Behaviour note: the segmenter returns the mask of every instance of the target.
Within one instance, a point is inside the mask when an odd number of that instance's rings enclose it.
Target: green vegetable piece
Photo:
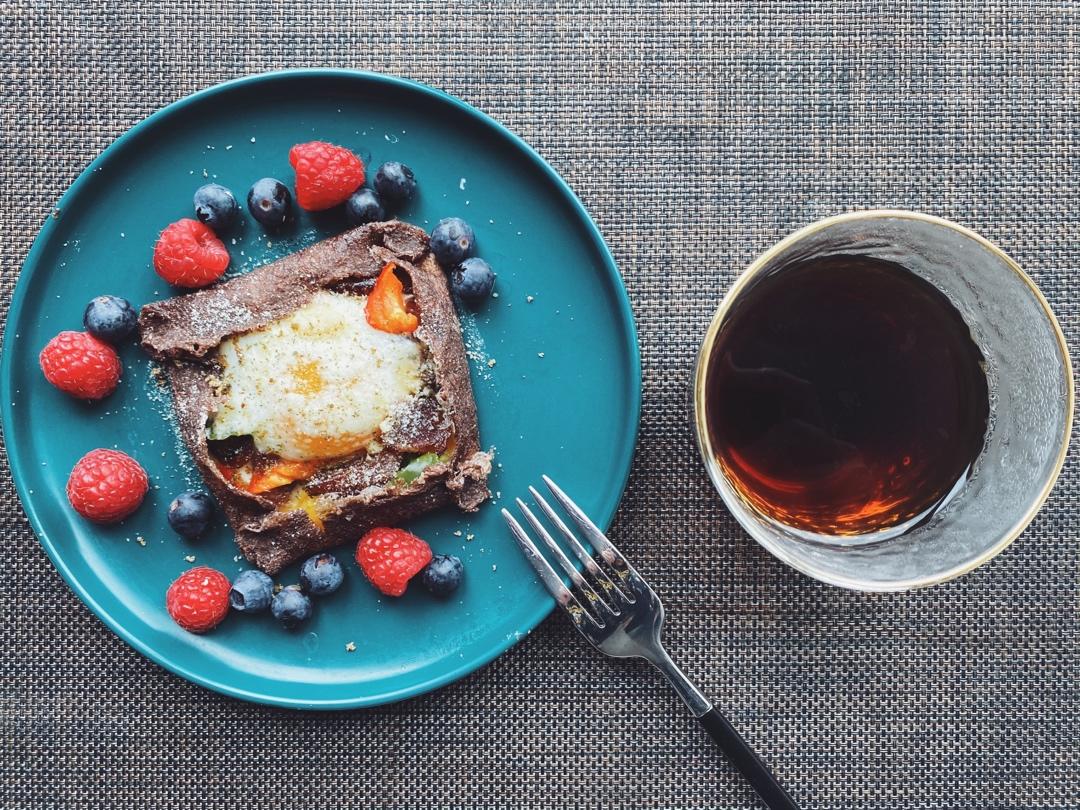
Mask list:
[[[440,456],[433,452],[428,452],[415,458],[397,472],[395,480],[400,483],[408,484],[416,480],[427,467],[440,460]]]

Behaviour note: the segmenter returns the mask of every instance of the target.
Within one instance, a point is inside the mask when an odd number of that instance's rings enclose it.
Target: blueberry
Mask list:
[[[390,161],[382,164],[376,172],[373,184],[379,198],[389,206],[393,207],[402,205],[414,195],[417,185],[414,174],[408,166],[396,161]]]
[[[197,188],[193,198],[193,202],[197,219],[217,232],[221,233],[229,229],[235,222],[239,213],[239,206],[233,194],[228,188],[216,183],[210,183]]]
[[[495,278],[494,273],[489,264],[483,259],[474,257],[465,260],[451,271],[450,278],[450,285],[453,292],[462,300],[471,304],[476,304],[488,298],[491,294]]]
[[[321,596],[330,594],[337,590],[342,583],[344,574],[341,565],[332,554],[322,553],[305,560],[300,571],[300,580],[302,588],[308,593],[314,596]]]
[[[458,557],[450,555],[435,555],[427,566],[420,572],[420,582],[423,587],[434,595],[444,597],[452,593],[460,586],[464,571],[462,562]]]
[[[88,332],[100,339],[114,343],[122,340],[132,333],[136,325],[138,316],[135,310],[127,300],[116,296],[104,295],[91,299],[84,312],[83,322]]]
[[[362,187],[352,194],[347,201],[345,208],[347,221],[352,227],[373,222],[380,222],[386,219],[385,211],[376,193],[370,188]]]
[[[234,580],[229,592],[229,601],[232,608],[240,612],[251,613],[264,611],[269,607],[273,598],[273,581],[268,575],[258,569],[249,569],[241,572]]]
[[[430,247],[439,263],[446,269],[454,267],[471,255],[475,246],[475,237],[472,229],[463,219],[452,217],[440,221],[432,231],[430,239]]]
[[[266,228],[276,228],[281,226],[288,220],[291,210],[291,194],[286,186],[276,179],[267,177],[257,181],[252,185],[247,198],[247,205],[253,217]]]
[[[287,629],[292,629],[312,616],[312,603],[309,597],[301,591],[299,586],[293,585],[283,589],[273,596],[271,607],[272,615]]]
[[[207,493],[200,491],[188,491],[180,494],[169,504],[167,516],[170,526],[180,535],[188,539],[195,539],[202,535],[208,527],[213,511],[213,503],[211,498]]]

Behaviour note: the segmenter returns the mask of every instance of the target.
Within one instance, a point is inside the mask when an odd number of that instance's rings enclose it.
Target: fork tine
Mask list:
[[[583,593],[587,601],[596,607],[600,615],[600,626],[605,626],[607,621],[615,618],[620,614],[607,603],[576,568],[559,546],[553,537],[528,507],[521,498],[516,498],[516,503],[528,522],[550,550],[575,587]]]
[[[529,491],[540,508],[566,539],[574,553],[584,566],[587,572],[595,578],[606,594],[613,591],[627,603],[631,605],[634,601],[633,595],[623,592],[597,563],[590,552],[583,546],[575,534],[542,496],[534,486],[528,486]]]
[[[555,600],[557,604],[567,612],[576,625],[580,626],[587,620],[596,628],[601,627],[596,619],[584,608],[570,589],[565,584],[541,553],[526,531],[508,510],[503,508],[501,512],[524,555],[537,573],[542,583]]]
[[[592,546],[611,567],[622,575],[629,574],[636,576],[627,560],[580,508],[546,475],[541,475],[542,479],[555,498],[579,527]]]

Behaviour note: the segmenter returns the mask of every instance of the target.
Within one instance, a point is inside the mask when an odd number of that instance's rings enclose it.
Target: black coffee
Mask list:
[[[833,256],[791,264],[762,280],[744,294],[725,323],[709,360],[706,385],[707,424],[718,461],[744,498],[762,512],[787,525],[818,533],[852,535],[885,529],[933,513],[968,475],[983,445],[990,407],[983,357],[959,313],[938,289],[899,265],[863,256]]]

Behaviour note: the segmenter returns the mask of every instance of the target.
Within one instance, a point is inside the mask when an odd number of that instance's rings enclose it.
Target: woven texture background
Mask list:
[[[1080,623],[1078,597],[1080,474],[1075,451],[1048,505],[1023,537],[995,561],[958,582],[906,596],[866,596],[826,587],[785,569],[744,536],[706,483],[686,417],[686,391],[696,344],[724,288],[751,258],[792,229],[826,215],[867,206],[906,207],[954,218],[996,241],[1031,273],[1051,300],[1074,348],[1080,339],[1080,8],[1067,2],[714,3],[693,5],[586,2],[369,3],[364,5],[196,2],[58,4],[0,1],[0,147],[0,262],[4,305],[39,224],[82,167],[124,130],[164,104],[221,80],[277,67],[348,65],[420,79],[472,102],[525,137],[567,178],[593,214],[620,264],[640,327],[644,368],[644,410],[637,461],[614,535],[663,596],[670,616],[667,638],[688,672],[745,733],[807,808],[1080,808]],[[110,634],[69,592],[28,530],[5,470],[0,509],[5,554],[0,592],[0,807],[524,807],[747,808],[755,800],[664,686],[643,667],[610,662],[587,650],[562,619],[553,618],[490,667],[436,694],[378,710],[321,716],[243,705],[188,684],[147,662]]]

